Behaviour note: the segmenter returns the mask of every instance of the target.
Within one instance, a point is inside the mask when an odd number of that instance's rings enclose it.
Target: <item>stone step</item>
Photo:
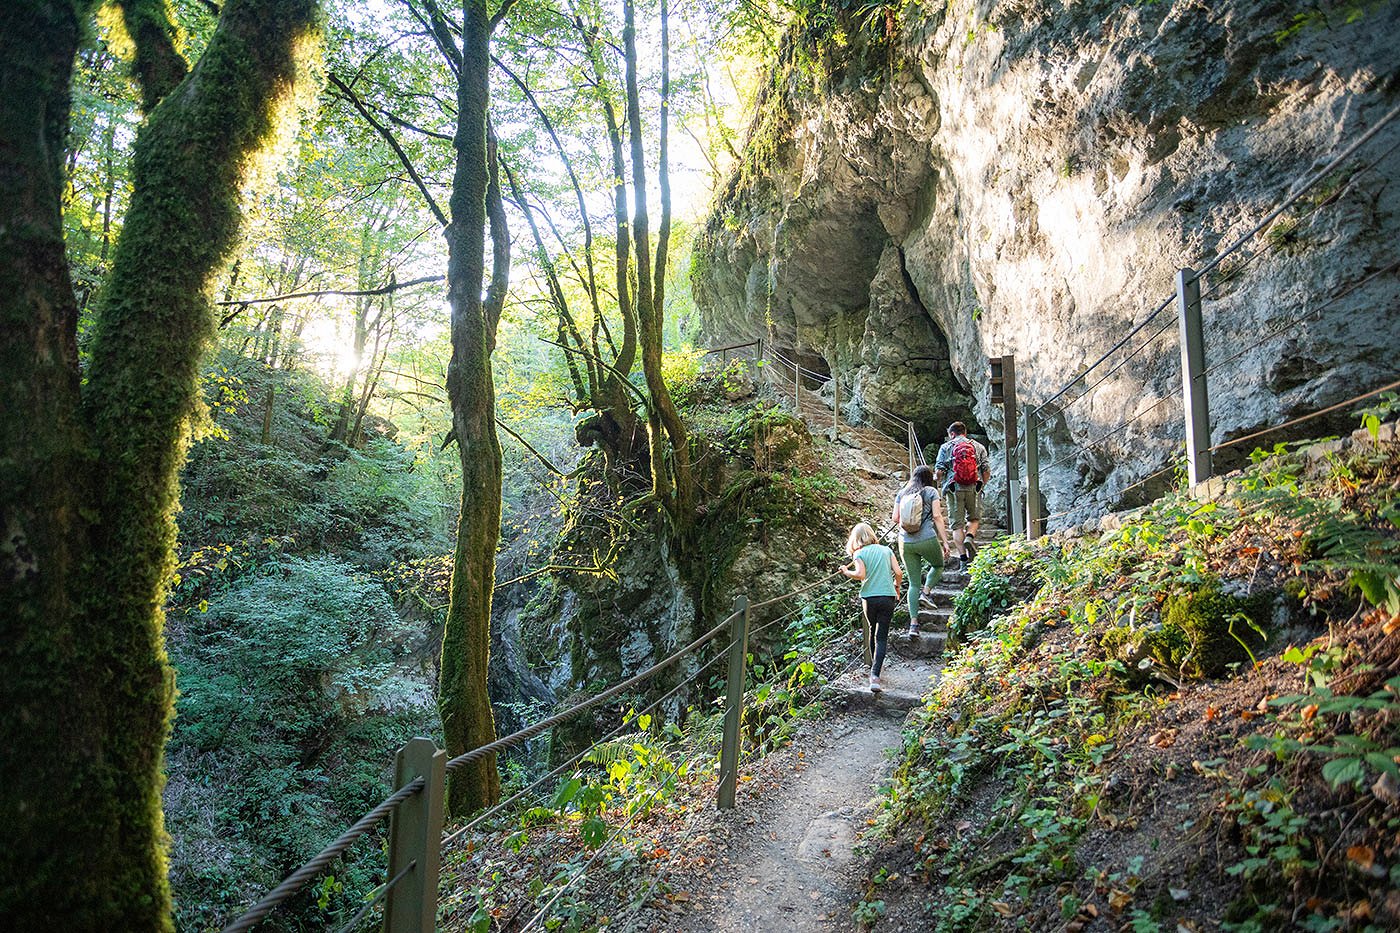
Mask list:
[[[932,609],[921,608],[918,614],[918,618],[921,628],[928,628],[932,629],[945,628],[951,621],[954,611],[950,608],[936,607]]]
[[[925,659],[941,657],[947,642],[947,632],[922,630],[918,636],[911,636],[905,631],[890,635],[889,649],[896,657]]]
[[[838,684],[825,688],[831,693],[832,699],[844,703],[847,709],[866,709],[904,713],[921,705],[922,695],[906,689],[888,687],[877,693],[870,691],[868,686],[858,686],[851,684]]]

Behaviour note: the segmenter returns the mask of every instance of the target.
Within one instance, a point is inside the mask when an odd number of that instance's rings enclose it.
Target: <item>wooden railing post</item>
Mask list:
[[[1026,532],[1028,540],[1034,540],[1041,535],[1043,524],[1040,514],[1038,420],[1035,408],[1027,407],[1025,411],[1024,438],[1026,449]]]
[[[409,740],[399,751],[395,761],[395,790],[401,788],[420,776],[426,783],[422,791],[400,804],[391,814],[387,880],[405,874],[387,893],[382,933],[432,933],[436,927],[439,858],[443,825],[446,752],[437,748],[431,739],[420,737]]]
[[[726,702],[717,804],[720,810],[734,809],[735,803],[741,740],[741,729],[749,621],[749,602],[746,595],[736,596],[730,633],[732,637],[726,686]]]
[[[1182,268],[1177,274],[1177,289],[1185,430],[1188,464],[1188,479],[1193,488],[1211,477],[1213,472],[1210,448],[1210,427],[1201,312],[1200,281],[1190,268]]]

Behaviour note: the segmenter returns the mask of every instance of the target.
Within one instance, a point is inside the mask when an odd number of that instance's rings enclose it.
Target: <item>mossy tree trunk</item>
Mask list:
[[[171,928],[160,790],[173,691],[163,644],[163,605],[172,569],[178,472],[199,402],[198,366],[216,328],[206,292],[236,241],[240,196],[254,158],[273,137],[317,34],[315,0],[227,0],[204,57],[176,87],[167,48],[137,54],[149,116],[134,147],[133,197],[96,312],[88,384],[80,390],[76,348],[76,310],[61,238],[62,157],[75,45],[90,4],[54,1],[36,4],[6,4],[0,20],[0,346],[9,399],[0,416],[0,527],[0,615],[6,627],[0,649],[0,740],[9,751],[0,766],[0,812],[10,840],[0,855],[0,912],[15,929],[151,930]],[[170,38],[159,3],[123,5],[147,18],[133,37],[140,45]]]
[[[670,227],[670,198],[667,150],[669,91],[669,58],[668,9],[665,0],[661,3],[662,51],[662,104],[660,113],[659,168],[661,215],[654,266],[651,257],[646,188],[646,173],[639,90],[634,0],[624,0],[624,54],[627,108],[632,160],[634,215],[633,228],[637,270],[637,307],[642,365],[649,392],[648,414],[654,494],[666,507],[683,543],[694,521],[696,501],[689,455],[689,435],[677,412],[662,373],[662,341],[664,325],[664,287]]]
[[[495,401],[491,362],[497,324],[508,278],[509,244],[492,163],[495,153],[488,150],[489,42],[493,25],[483,0],[464,0],[463,48],[458,76],[457,158],[450,201],[451,222],[446,230],[452,353],[446,377],[462,471],[462,496],[448,614],[444,629],[438,702],[450,757],[495,740],[495,726],[487,687],[491,608],[496,549],[500,535],[502,480],[501,451],[495,423]],[[448,788],[448,807],[452,813],[464,814],[496,802],[501,794],[495,755],[479,759],[453,775]],[[489,215],[492,230],[493,263],[491,289],[483,300],[485,233]]]

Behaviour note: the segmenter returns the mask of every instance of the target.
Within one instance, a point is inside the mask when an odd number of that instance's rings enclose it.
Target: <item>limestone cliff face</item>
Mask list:
[[[927,442],[960,407],[999,444],[1002,413],[987,402],[987,356],[1015,354],[1022,401],[1041,402],[1173,294],[1177,268],[1199,266],[1270,212],[1297,178],[1320,166],[1399,103],[1400,2],[1384,2],[1348,25],[1344,9],[1280,39],[1298,7],[1261,0],[1060,3],[1053,0],[956,0],[940,8],[906,5],[895,33],[875,36],[838,15],[838,28],[790,34],[760,99],[742,164],[718,197],[698,245],[692,276],[707,335],[716,341],[763,334],[816,369],[835,370],[856,386],[850,415],[878,404],[913,417]],[[1397,151],[1369,169],[1332,179],[1206,283],[1205,326],[1214,440],[1218,443],[1392,380],[1400,366],[1400,279],[1393,268],[1348,293],[1348,286],[1400,260],[1400,156]],[[1055,411],[1042,452],[1043,482],[1052,512],[1119,503],[1124,488],[1178,456],[1183,435],[1180,401],[1171,399],[1086,453],[1072,450],[1180,389],[1178,340],[1170,309],[1140,335],[1151,344],[1090,395]],[[1400,142],[1398,119],[1357,155],[1366,165]],[[1305,320],[1231,362],[1228,358],[1290,317]]]

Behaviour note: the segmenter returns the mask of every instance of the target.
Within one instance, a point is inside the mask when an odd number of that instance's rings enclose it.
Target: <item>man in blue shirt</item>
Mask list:
[[[965,566],[976,553],[975,537],[980,523],[981,507],[981,489],[990,478],[990,459],[985,446],[967,436],[967,426],[960,420],[949,426],[947,441],[940,447],[935,464],[936,478],[949,498],[950,527],[954,541],[952,560],[960,560]]]

